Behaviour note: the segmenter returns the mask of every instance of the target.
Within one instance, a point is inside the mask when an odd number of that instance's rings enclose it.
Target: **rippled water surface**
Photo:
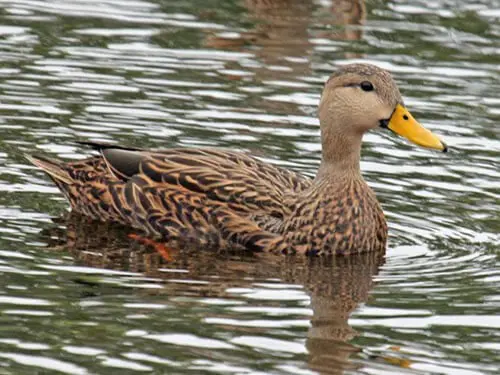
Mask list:
[[[0,222],[0,374],[66,373],[70,374],[150,372],[176,374],[495,374],[500,364],[499,226],[500,4],[497,0],[448,1],[236,0],[150,0],[0,0]],[[321,158],[316,108],[324,81],[341,64],[365,60],[389,69],[399,82],[406,104],[417,118],[450,143],[451,153],[439,154],[411,146],[396,137],[376,132],[365,137],[362,168],[366,179],[376,191],[390,222],[390,244],[386,255],[333,259],[275,258],[180,252],[167,261],[148,247],[129,240],[123,230],[66,215],[69,206],[45,175],[28,164],[22,153],[41,153],[56,158],[77,159],[90,154],[73,140],[102,140],[142,147],[217,146],[249,151],[269,161],[313,176]]]

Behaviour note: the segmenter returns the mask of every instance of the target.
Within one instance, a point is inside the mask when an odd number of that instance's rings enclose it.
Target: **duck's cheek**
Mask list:
[[[392,113],[393,108],[382,101],[375,92],[360,92],[359,89],[352,101],[355,105],[352,106],[353,110],[351,114],[353,122],[356,123],[364,124],[365,131],[377,127],[380,119],[385,118],[389,118]]]
[[[376,127],[380,126],[383,122],[388,123],[394,111],[394,108],[390,106],[383,104],[385,105],[380,105],[378,106],[375,114],[374,113],[374,117],[377,121],[375,122],[377,122]]]

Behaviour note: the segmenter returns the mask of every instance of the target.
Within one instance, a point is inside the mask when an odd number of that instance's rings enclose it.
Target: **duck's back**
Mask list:
[[[67,196],[73,209],[95,219],[118,222],[142,229],[151,234],[166,237],[209,237],[214,244],[220,244],[223,238],[251,244],[258,238],[246,239],[262,230],[270,233],[261,238],[273,238],[272,230],[281,227],[282,220],[292,213],[294,207],[289,205],[290,198],[311,186],[312,180],[289,170],[277,167],[241,153],[209,149],[172,149],[152,152],[97,144],[92,145],[100,151],[100,155],[76,162],[62,163],[52,160],[32,158],[33,162],[45,170]],[[233,235],[232,231],[244,234],[244,239],[238,234]]]
[[[272,165],[242,153],[206,148],[196,149],[182,148],[162,150],[153,152],[96,145],[102,151],[100,156],[73,163],[65,164],[66,168],[77,181],[87,184],[94,178],[99,179],[105,178],[112,182],[118,180],[128,183],[131,179],[142,180],[143,186],[151,188],[170,188],[198,195],[203,199],[211,200],[229,204],[236,210],[243,212],[252,212],[261,211],[273,216],[282,217],[288,215],[290,208],[285,205],[286,196],[306,190],[311,184],[312,180],[289,170]]]

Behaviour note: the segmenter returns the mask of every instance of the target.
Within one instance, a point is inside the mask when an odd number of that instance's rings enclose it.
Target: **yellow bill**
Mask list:
[[[395,109],[387,125],[387,128],[414,143],[423,147],[440,150],[441,151],[446,152],[447,148],[446,144],[430,131],[425,128],[417,122],[406,108],[400,104],[398,104]]]

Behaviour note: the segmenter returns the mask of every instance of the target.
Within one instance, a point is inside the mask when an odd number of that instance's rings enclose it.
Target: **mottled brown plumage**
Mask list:
[[[347,65],[334,74],[326,83],[319,109],[323,154],[321,165],[314,180],[291,171],[277,167],[241,153],[211,149],[177,149],[149,151],[92,143],[87,143],[100,152],[99,156],[76,162],[65,163],[38,157],[28,157],[33,163],[46,171],[68,198],[74,210],[95,219],[121,223],[144,231],[149,235],[182,245],[186,244],[219,249],[238,246],[248,250],[282,253],[335,254],[344,255],[386,249],[387,227],[382,210],[373,192],[362,178],[359,168],[362,133],[389,121],[390,129],[397,106],[402,106],[401,96],[389,73],[370,64]],[[372,85],[373,90],[366,90],[366,81]]]

